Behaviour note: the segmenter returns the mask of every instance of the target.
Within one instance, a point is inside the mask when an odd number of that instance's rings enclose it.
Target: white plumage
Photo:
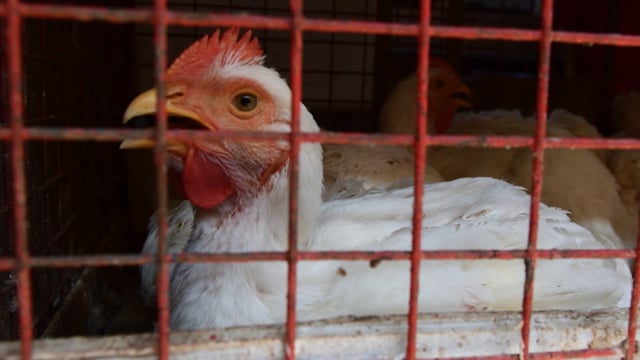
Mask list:
[[[185,329],[280,323],[285,321],[286,265],[282,263],[261,262],[253,264],[178,264],[172,278],[172,327]],[[501,181],[487,178],[472,178],[425,186],[424,227],[423,249],[524,249],[527,237],[529,197],[521,190]],[[365,261],[303,261],[298,268],[298,318],[302,321],[346,315],[378,315],[406,313],[408,304],[409,263],[405,261],[383,261],[375,266]],[[328,201],[319,208],[315,230],[302,236],[300,250],[409,250],[411,237],[412,188],[384,192],[372,192],[356,198]],[[485,310],[515,310],[520,309],[525,265],[521,260],[482,260],[478,261],[424,261],[421,270],[420,312]],[[630,272],[622,260],[539,260],[535,285],[534,308],[585,310],[628,305]],[[210,221],[217,222],[217,214],[202,214],[202,221],[196,221],[196,234],[184,250],[190,252],[286,251],[286,172],[281,172],[275,180],[273,190],[213,231]],[[561,210],[542,206],[540,220],[539,247],[543,249],[601,249],[601,245],[588,231],[571,222]],[[282,216],[274,224],[273,212]]]
[[[289,176],[288,144],[282,142],[265,144],[203,141],[183,145],[207,152],[205,158],[221,167],[235,190],[215,207],[195,209],[192,232],[183,250],[198,253],[242,253],[254,251],[285,251],[287,247]],[[298,220],[298,246],[300,250],[408,250],[411,242],[412,188],[376,187],[360,192],[337,193],[330,199],[322,202],[322,151],[319,144],[303,144],[300,152]],[[192,329],[278,323],[285,322],[287,265],[282,262],[177,264],[171,272],[171,328]],[[527,241],[530,197],[521,189],[499,180],[487,178],[467,178],[424,186],[423,249],[524,249]],[[303,261],[298,265],[297,312],[300,321],[347,315],[405,314],[408,307],[409,261],[330,261]],[[421,265],[419,307],[421,312],[488,310],[517,310],[521,307],[524,272],[523,260],[423,261]],[[567,259],[537,262],[533,308],[586,310],[628,305],[631,275],[625,261],[602,259]],[[269,95],[260,98],[265,110],[235,123],[232,113],[203,111],[193,119],[221,130],[232,124],[263,131],[290,131],[291,91],[277,73],[258,64],[210,60],[206,75],[194,74],[208,83],[250,84],[252,92]],[[601,243],[588,231],[569,220],[564,211],[540,205],[539,249],[603,249]],[[220,50],[228,52],[246,48],[246,37],[229,36],[230,29],[219,41],[234,41]],[[311,114],[301,105],[301,130],[314,133],[318,128]],[[207,93],[214,102],[225,98],[225,90],[218,86]],[[272,171],[264,183],[254,180],[264,169]],[[167,111],[175,111],[180,99],[172,98]],[[198,44],[218,41],[217,33]],[[174,161],[193,161],[182,159],[180,149],[174,155]],[[126,114],[135,114],[132,108],[140,104],[133,102]],[[179,226],[172,229],[183,239]],[[156,104],[151,104],[145,112],[152,112]],[[155,241],[153,231],[146,242]],[[239,58],[225,53],[227,59]]]

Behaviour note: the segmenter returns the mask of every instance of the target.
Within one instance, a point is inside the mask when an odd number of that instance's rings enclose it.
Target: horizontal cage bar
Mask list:
[[[59,5],[20,4],[18,8],[21,16],[31,18],[73,19],[80,21],[103,21],[117,23],[153,23],[153,9],[113,9],[102,7]],[[211,13],[166,10],[168,25],[205,27],[214,26],[230,27],[251,24],[252,28],[276,30],[290,30],[290,20],[284,17]],[[300,25],[303,31],[360,33],[377,35],[418,36],[418,25],[413,24],[391,23],[368,21],[327,20],[302,18]],[[429,37],[474,40],[539,41],[541,34],[536,30],[524,30],[516,28],[461,27],[431,25]],[[586,33],[584,32],[552,31],[550,36],[552,42],[584,45],[640,46],[640,35]],[[0,16],[6,16],[6,6],[0,3]]]

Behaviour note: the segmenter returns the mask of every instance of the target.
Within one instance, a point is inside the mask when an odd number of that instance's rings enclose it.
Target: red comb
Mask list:
[[[624,83],[620,83],[615,87],[617,88],[616,93],[618,95],[626,95],[629,93],[629,89],[627,87]]]
[[[240,38],[239,33],[239,29],[234,27],[227,30],[220,35],[220,30],[216,30],[210,37],[206,35],[201,39],[197,41],[184,51],[172,64],[167,71],[167,75],[175,76],[201,74],[208,71],[213,64],[220,66],[236,64],[243,65],[258,65],[263,63],[263,52],[256,38],[252,36],[251,31],[247,31]]]
[[[438,68],[446,71],[455,74],[455,70],[454,69],[448,62],[443,59],[439,57],[431,57],[429,60],[429,68]]]

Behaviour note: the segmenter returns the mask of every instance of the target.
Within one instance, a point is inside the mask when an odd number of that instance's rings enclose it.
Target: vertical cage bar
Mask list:
[[[167,221],[167,166],[166,141],[167,119],[165,98],[166,90],[166,80],[165,71],[167,63],[167,0],[154,0],[154,44],[155,74],[157,94],[157,106],[155,136],[154,160],[156,169],[157,189],[157,205],[156,214],[159,226],[156,263],[157,269],[157,309],[158,345],[158,359],[165,360],[169,358],[169,265],[165,259],[167,232],[168,225]]]
[[[527,360],[529,356],[530,325],[532,312],[535,270],[537,259],[537,248],[539,217],[539,208],[543,183],[544,155],[546,140],[546,126],[548,102],[549,74],[552,32],[553,6],[553,0],[544,0],[542,4],[541,19],[541,34],[539,46],[538,80],[537,95],[537,111],[536,126],[532,153],[533,159],[532,163],[531,188],[530,222],[527,255],[525,259],[525,284],[523,300],[522,351],[521,358]]]
[[[288,265],[288,275],[286,337],[285,357],[289,360],[295,359],[296,321],[296,302],[298,249],[297,242],[298,232],[297,228],[298,214],[298,204],[299,156],[301,143],[300,134],[300,106],[302,95],[302,52],[303,48],[302,17],[303,0],[290,0],[291,20],[291,36],[290,55],[292,100],[291,109],[290,156],[289,191],[289,208],[288,251],[287,255]]]
[[[326,109],[327,113],[332,114],[334,110],[334,101],[336,101],[336,97],[334,93],[334,79],[336,76],[335,55],[336,55],[336,32],[329,32],[329,58],[328,81]],[[337,0],[331,0],[331,18],[335,20],[337,17]]]
[[[627,346],[625,355],[627,359],[634,359],[637,345],[636,336],[637,332],[638,310],[640,303],[640,261],[637,259],[640,259],[640,223],[639,221],[637,240],[636,238],[635,260],[633,268],[633,286],[629,314],[627,334]]]
[[[29,246],[28,246],[25,169],[24,148],[24,142],[22,138],[24,118],[22,103],[22,69],[21,56],[22,52],[21,43],[21,18],[19,12],[19,0],[8,0],[6,4],[7,43],[8,47],[7,54],[9,97],[9,118],[12,135],[10,149],[12,176],[13,194],[14,227],[15,231],[15,248],[18,265],[17,276],[17,294],[19,305],[19,313],[21,348],[22,359],[31,359],[33,331],[32,326],[32,300]]]
[[[417,322],[420,268],[421,256],[421,242],[423,191],[424,172],[426,157],[428,114],[428,102],[427,98],[428,84],[429,56],[430,32],[431,0],[422,0],[420,4],[420,10],[418,44],[417,75],[418,80],[417,97],[416,136],[414,144],[415,161],[414,186],[414,204],[412,224],[412,243],[410,289],[409,300],[408,325],[406,357],[409,360],[415,360],[416,354]]]

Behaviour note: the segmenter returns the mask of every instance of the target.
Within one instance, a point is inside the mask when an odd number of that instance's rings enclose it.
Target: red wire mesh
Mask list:
[[[20,135],[24,124],[22,104],[22,67],[20,55],[21,51],[21,18],[17,12],[18,1],[13,0],[6,3],[7,11],[6,21],[7,25],[7,51],[9,103],[9,125],[12,131],[12,140],[10,144],[13,202],[13,209],[16,259],[18,271],[17,276],[17,296],[19,303],[19,309],[21,348],[22,358],[31,359],[32,328],[31,270],[28,266],[29,250],[27,240],[27,225],[24,156],[24,145]]]
[[[0,176],[0,218],[0,227],[4,229],[9,229],[13,226],[11,217],[12,209],[9,205],[12,197],[12,193],[9,185],[11,182],[11,173],[3,170]],[[12,274],[0,271],[0,293],[0,308],[14,309],[10,307],[15,304],[16,294],[16,285],[11,283],[12,279]],[[6,339],[17,338],[17,319],[15,315],[15,311],[4,311],[0,313],[0,337]],[[0,71],[0,116],[2,116],[1,124],[6,127],[9,114],[8,105],[8,80],[6,71]],[[11,232],[6,231],[6,241],[0,241],[0,256],[5,257],[11,256],[14,252],[13,246],[14,242]],[[9,157],[9,144],[5,142],[0,142],[0,170],[9,169],[10,160]],[[6,22],[4,18],[0,22],[0,38],[6,39]],[[6,60],[6,49],[3,45],[0,49],[1,56]]]
[[[167,217],[167,204],[168,184],[166,163],[167,159],[166,148],[167,117],[166,108],[166,103],[158,100],[157,105],[154,157],[156,168],[157,203],[156,214],[158,222],[157,274],[157,321],[158,343],[158,359],[165,360],[169,358],[169,267],[163,256],[166,251],[167,230],[168,226]],[[156,81],[157,96],[161,99],[165,97],[166,88],[165,83],[165,70],[167,66],[166,50],[167,46],[167,31],[166,0],[155,0],[154,5],[154,30],[155,62],[154,74]]]
[[[2,327],[8,326],[6,340],[18,337],[16,324],[15,285],[25,283],[19,293],[26,294],[28,282],[20,280],[16,274],[27,272],[21,268],[29,255],[47,257],[52,255],[96,253],[102,235],[108,232],[116,217],[125,207],[126,188],[123,179],[124,168],[115,143],[76,142],[50,141],[23,141],[22,135],[14,136],[12,128],[16,118],[22,119],[23,130],[28,126],[60,129],[88,126],[112,126],[128,100],[124,89],[127,85],[122,79],[127,70],[121,57],[107,57],[108,50],[122,50],[129,42],[124,35],[126,27],[108,31],[109,24],[30,18],[20,18],[19,23],[3,31],[2,54],[5,60],[17,50],[19,66],[17,72],[11,61],[1,61],[3,85],[13,84],[2,88],[2,110],[7,112],[0,122],[2,130],[11,133],[1,145],[7,149],[0,164],[3,199],[0,211],[3,233],[1,249],[3,257],[19,254],[26,257],[7,268],[1,279],[2,302],[0,308],[3,318]],[[20,334],[42,336],[80,274],[79,269],[45,267],[31,270],[31,320],[20,322],[33,324],[26,330],[21,330]],[[13,174],[23,174],[23,200],[16,190]],[[121,37],[119,45],[108,48],[101,46]],[[9,24],[11,6],[22,6],[6,3],[6,20]],[[29,239],[28,244],[18,241],[19,235]],[[9,101],[16,93],[18,97],[18,104]],[[19,147],[18,157],[9,149]],[[25,200],[24,212],[16,211]],[[28,247],[28,251],[22,254],[21,249]]]
[[[537,260],[571,257],[610,257],[633,258],[640,255],[640,250],[537,250],[537,225],[545,148],[563,147],[640,149],[640,141],[625,139],[546,139],[545,134],[551,48],[552,43],[640,46],[640,36],[552,31],[553,0],[542,0],[540,28],[532,29],[431,25],[431,1],[423,0],[420,5],[420,24],[409,24],[356,20],[314,19],[303,16],[302,0],[291,0],[287,12],[278,17],[270,15],[239,15],[192,10],[184,10],[179,6],[168,7],[166,0],[156,0],[147,8],[135,9],[22,3],[17,0],[9,0],[0,6],[0,14],[6,22],[6,49],[8,126],[0,128],[0,138],[9,149],[10,177],[2,179],[12,186],[4,203],[0,201],[0,219],[11,225],[15,255],[5,254],[0,259],[0,270],[17,272],[20,330],[23,359],[31,358],[33,310],[32,305],[32,270],[39,267],[68,268],[89,266],[136,265],[155,261],[158,267],[158,357],[164,359],[169,357],[168,293],[169,289],[168,263],[177,262],[284,260],[289,262],[286,347],[287,358],[295,359],[295,305],[296,265],[298,260],[341,259],[409,259],[412,263],[406,358],[415,359],[418,277],[417,266],[422,259],[525,258],[527,264],[522,328],[523,358],[586,357],[613,355],[616,349],[603,349],[558,353],[528,354],[534,269]],[[289,31],[291,35],[290,72],[293,103],[292,133],[286,134],[227,133],[205,134],[167,129],[167,116],[163,102],[158,102],[157,123],[154,131],[87,128],[79,124],[67,123],[50,126],[34,122],[25,127],[25,119],[38,119],[25,104],[24,90],[26,70],[31,68],[22,37],[25,22],[41,18],[116,23],[153,23],[154,70],[159,96],[164,92],[164,70],[167,64],[167,39],[169,26],[217,27],[250,25],[255,28]],[[296,245],[297,224],[298,151],[304,141],[343,143],[413,144],[415,148],[417,174],[423,174],[427,145],[507,146],[532,147],[534,154],[532,181],[531,226],[528,247],[522,251],[420,251],[420,226],[414,226],[413,252],[299,252]],[[299,134],[299,101],[302,97],[303,34],[307,32],[342,32],[371,35],[376,34],[418,37],[418,107],[426,110],[426,72],[431,38],[478,39],[537,42],[539,47],[537,101],[537,129],[534,138],[516,137],[430,136],[425,134],[426,116],[417,117],[418,136],[347,134]],[[30,175],[28,184],[24,176],[29,166],[25,159],[25,145],[37,141],[62,141],[113,142],[133,138],[151,138],[156,140],[154,156],[157,172],[157,211],[160,227],[157,256],[141,255],[32,256],[27,241],[39,237],[27,231],[28,210],[37,212],[38,206],[27,202],[32,179],[48,174]],[[263,253],[247,255],[231,254],[165,254],[164,241],[167,235],[167,182],[164,145],[167,140],[194,137],[252,140],[257,138],[290,140],[291,148],[289,251],[283,254]],[[636,262],[634,269],[634,286],[627,338],[635,339],[639,290],[640,265]],[[29,153],[52,156],[60,163],[69,161],[63,150],[64,143],[52,153],[36,146],[26,153],[44,163],[50,161]],[[417,175],[413,225],[420,223],[422,203],[421,191],[422,175]],[[627,344],[626,357],[631,358],[635,351],[635,340]],[[54,176],[42,189],[54,186],[59,179]],[[56,231],[62,238],[66,230],[63,226]],[[499,356],[494,358],[513,358],[513,356]]]
[[[546,135],[547,103],[549,84],[549,65],[551,48],[552,12],[553,0],[543,0],[542,6],[541,36],[539,46],[538,87],[536,128],[533,146],[533,163],[532,167],[530,221],[527,255],[525,262],[525,286],[523,300],[523,318],[522,337],[523,341],[522,354],[522,359],[529,359],[529,344],[533,303],[533,294],[534,288],[533,284],[537,259],[538,219],[542,190]]]

